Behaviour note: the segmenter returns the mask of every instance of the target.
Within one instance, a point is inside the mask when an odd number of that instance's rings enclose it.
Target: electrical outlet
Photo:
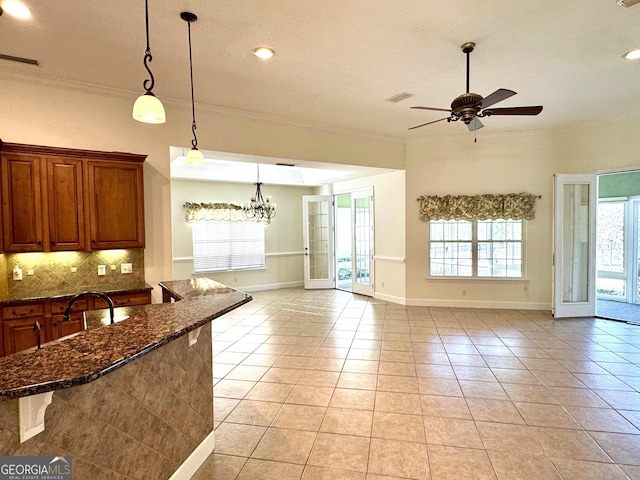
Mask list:
[[[19,267],[15,267],[12,272],[13,274],[13,280],[16,281],[21,281],[22,279],[22,275],[23,273],[21,268]]]
[[[106,275],[106,265],[98,265],[98,276],[102,276]]]
[[[132,263],[124,263],[122,264],[121,265],[121,274],[131,274],[133,269],[132,267]]]

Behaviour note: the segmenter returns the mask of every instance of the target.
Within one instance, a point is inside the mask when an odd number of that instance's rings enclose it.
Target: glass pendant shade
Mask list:
[[[186,165],[193,166],[200,166],[204,165],[204,157],[202,153],[196,148],[191,148],[186,157]]]
[[[145,93],[137,98],[134,104],[132,116],[136,120],[144,123],[155,124],[161,124],[166,122],[166,117],[164,108],[160,100],[151,93]]]

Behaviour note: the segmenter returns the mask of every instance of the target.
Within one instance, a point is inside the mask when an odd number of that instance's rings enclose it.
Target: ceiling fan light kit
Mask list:
[[[508,89],[499,89],[486,97],[470,92],[470,54],[477,45],[473,42],[466,42],[461,47],[462,52],[466,55],[466,92],[455,98],[451,104],[451,109],[415,106],[411,109],[450,112],[449,116],[409,128],[411,130],[442,121],[453,122],[460,120],[468,127],[470,131],[475,131],[484,126],[479,119],[495,115],[538,115],[542,110],[543,106],[536,106],[501,108],[488,108],[516,94],[516,92]]]

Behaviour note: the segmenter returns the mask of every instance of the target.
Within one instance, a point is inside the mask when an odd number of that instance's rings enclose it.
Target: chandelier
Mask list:
[[[244,216],[248,219],[263,222],[267,225],[271,224],[271,219],[275,217],[277,204],[271,202],[271,195],[263,196],[261,189],[262,184],[259,179],[259,164],[257,164],[257,182],[253,185],[256,185],[256,193],[250,197],[250,202],[243,205],[242,209]]]

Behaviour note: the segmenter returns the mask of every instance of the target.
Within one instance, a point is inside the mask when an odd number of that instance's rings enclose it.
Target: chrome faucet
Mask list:
[[[103,299],[107,302],[110,314],[110,323],[113,324],[114,322],[114,305],[111,299],[105,294],[100,292],[92,291],[87,291],[78,294],[71,298],[65,307],[63,315],[63,321],[70,321],[70,311],[73,304],[79,299],[85,296],[92,296],[99,297]]]

